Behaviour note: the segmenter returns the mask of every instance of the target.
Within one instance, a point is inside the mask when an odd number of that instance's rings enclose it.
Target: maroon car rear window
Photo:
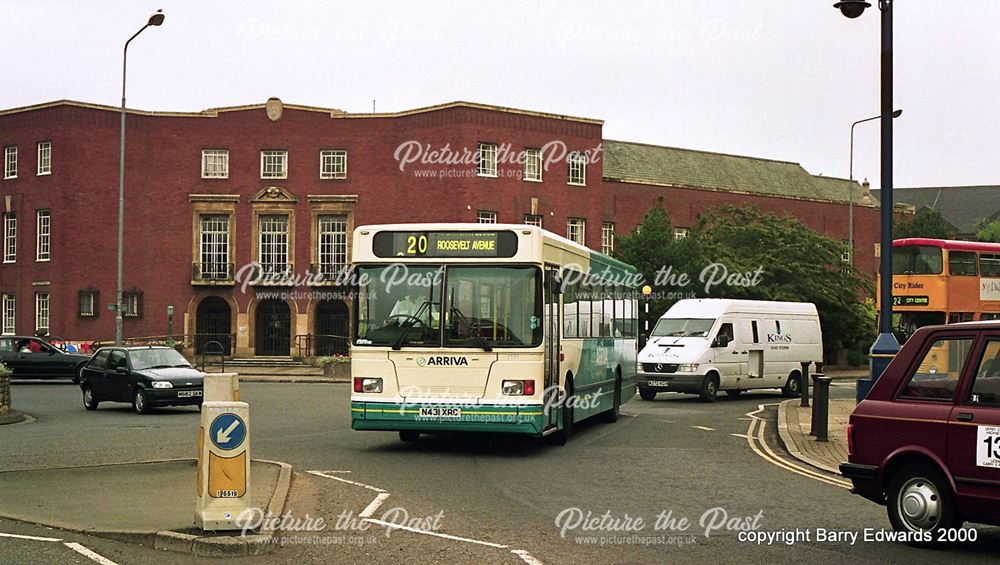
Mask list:
[[[963,369],[968,359],[973,341],[971,338],[948,338],[935,340],[926,352],[900,393],[900,398],[949,402],[953,401]]]

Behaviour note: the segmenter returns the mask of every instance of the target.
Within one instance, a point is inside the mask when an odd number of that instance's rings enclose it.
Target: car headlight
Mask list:
[[[172,383],[168,381],[152,381],[152,388],[157,389],[166,389],[173,388]]]
[[[682,364],[678,366],[678,370],[682,372],[697,372],[700,365],[696,363],[694,364]]]

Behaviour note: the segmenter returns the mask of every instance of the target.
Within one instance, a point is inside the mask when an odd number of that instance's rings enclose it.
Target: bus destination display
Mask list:
[[[421,232],[382,232],[375,234],[373,242],[373,251],[376,256],[385,258],[406,257],[431,258],[504,258],[513,257],[517,250],[517,236],[511,231],[473,232],[448,231],[425,231]]]
[[[929,306],[929,296],[893,296],[893,306]]]

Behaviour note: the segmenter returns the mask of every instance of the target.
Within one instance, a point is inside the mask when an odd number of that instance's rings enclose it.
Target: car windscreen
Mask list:
[[[660,318],[652,330],[651,337],[707,337],[716,320],[713,319],[671,318]]]
[[[159,368],[182,367],[191,367],[190,363],[179,353],[175,350],[171,349],[140,349],[138,350],[132,350],[129,354],[133,369],[138,371],[148,369]]]

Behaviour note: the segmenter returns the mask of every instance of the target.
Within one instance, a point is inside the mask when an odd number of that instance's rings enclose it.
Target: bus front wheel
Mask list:
[[[567,378],[563,399],[561,403],[561,408],[562,412],[561,417],[562,428],[554,433],[546,437],[547,441],[552,445],[562,446],[566,444],[572,432],[573,426],[573,407],[577,401],[573,395],[573,386],[571,378]]]

